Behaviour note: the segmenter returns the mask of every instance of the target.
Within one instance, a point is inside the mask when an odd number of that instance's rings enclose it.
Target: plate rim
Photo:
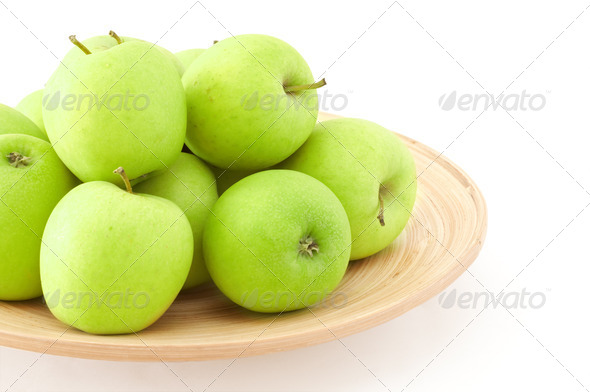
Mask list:
[[[457,262],[442,278],[431,282],[424,288],[403,298],[401,302],[372,307],[353,323],[346,319],[331,323],[329,327],[314,330],[305,332],[305,339],[301,339],[301,334],[269,337],[262,340],[255,339],[257,344],[246,347],[239,357],[246,357],[301,348],[336,340],[364,331],[391,320],[424,303],[448,287],[471,266],[481,251],[487,233],[488,211],[483,194],[468,174],[458,165],[432,148],[411,138],[394,131],[405,143],[436,157],[435,161],[460,181],[473,200],[476,216],[478,232],[472,232],[470,245],[465,247],[460,254],[453,255]],[[17,331],[6,331],[0,325],[0,345],[3,346],[46,354],[78,358],[129,362],[176,361],[193,361],[235,358],[235,355],[225,354],[219,343],[191,344],[145,344],[144,339],[138,338],[144,344],[112,343],[113,335],[107,336],[108,340],[99,343],[72,338],[61,339],[72,326],[56,339],[47,336],[33,335]],[[321,113],[322,121],[342,117],[333,114]],[[231,352],[239,351],[238,347],[244,346],[241,341],[227,343],[236,349]],[[194,355],[201,350],[203,355]],[[327,337],[325,329],[330,331]],[[9,300],[1,303],[10,304]],[[63,345],[56,345],[60,340]],[[127,351],[124,355],[121,351]]]

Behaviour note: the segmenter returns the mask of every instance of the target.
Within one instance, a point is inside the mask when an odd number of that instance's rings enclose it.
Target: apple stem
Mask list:
[[[124,42],[117,34],[117,33],[112,30],[109,31],[109,36],[110,36],[116,40],[118,44],[122,44]]]
[[[218,40],[214,40],[213,43],[214,45],[218,43],[219,41]]]
[[[284,87],[284,91],[287,92],[293,92],[304,91],[313,89],[317,89],[326,85],[327,84],[325,78],[323,78],[323,79],[317,82],[311,84],[301,85],[290,86]]]
[[[9,160],[10,165],[16,168],[22,167],[28,165],[31,158],[23,155],[17,152],[13,152],[9,154],[5,157]]]
[[[87,55],[93,54],[88,50],[88,48],[78,41],[75,35],[70,35],[69,38],[72,43],[78,47]]]
[[[306,236],[305,238],[300,239],[299,244],[299,253],[301,254],[305,254],[311,257],[313,257],[313,251],[315,251],[319,253],[319,247],[317,243],[310,236]]]
[[[129,179],[123,167],[120,167],[113,171],[113,173],[118,174],[120,175],[124,182],[128,193],[133,194],[132,187]]]
[[[385,226],[384,215],[384,201],[380,191],[379,194],[379,200],[380,206],[379,213],[377,217],[381,225],[381,226]]]

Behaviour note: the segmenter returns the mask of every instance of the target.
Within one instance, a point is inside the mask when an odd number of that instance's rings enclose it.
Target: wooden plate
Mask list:
[[[113,336],[94,336],[69,328],[55,319],[39,299],[22,302],[0,302],[0,345],[56,355],[107,360],[136,361],[178,361],[232,358],[288,350],[329,341],[362,331],[392,319],[419,305],[440,292],[464,272],[479,253],[486,233],[487,215],[484,199],[474,182],[457,166],[428,147],[402,135],[414,155],[418,174],[429,168],[419,177],[418,196],[412,218],[402,234],[394,243],[378,254],[351,264],[336,295],[315,308],[276,315],[249,312],[230,302],[212,285],[181,294],[163,318],[149,328],[135,335]],[[320,117],[325,120],[332,117],[324,114]]]

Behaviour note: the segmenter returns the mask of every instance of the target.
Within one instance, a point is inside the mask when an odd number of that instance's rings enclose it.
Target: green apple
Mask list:
[[[199,285],[210,280],[205,264],[202,249],[202,233],[205,222],[213,206],[218,199],[215,178],[208,166],[192,154],[181,153],[176,162],[170,166],[168,171],[140,183],[134,187],[137,192],[150,194],[168,199],[175,203],[183,210],[191,225],[194,241],[194,248],[192,265],[183,289],[188,289]]]
[[[39,271],[39,255],[42,235],[47,221],[53,208],[65,194],[78,184],[78,180],[71,174],[52,149],[50,143],[28,135],[11,134],[0,136],[0,246],[2,250],[0,258],[0,300],[25,300],[38,297],[42,294]]]
[[[315,83],[309,67],[301,55],[292,47],[279,39],[263,35],[242,35],[223,40],[209,48],[196,59],[185,72],[182,80],[186,92],[188,111],[187,138],[186,143],[193,153],[213,165],[224,169],[243,170],[258,170],[269,167],[285,159],[303,144],[312,131],[317,118],[318,104],[316,88],[321,87],[325,82]]]
[[[121,43],[137,41],[142,42],[148,42],[140,39],[129,37],[119,37],[114,31],[110,31],[109,35],[95,36],[82,41],[82,44],[92,53],[108,50]],[[164,48],[150,43],[150,49],[152,47],[160,52],[168,58],[181,76],[185,72],[185,67],[181,61],[171,52]],[[84,56],[85,53],[76,48],[72,48],[66,55],[62,61],[62,63],[67,65],[72,61]]]
[[[106,50],[99,50],[59,66],[46,85],[45,93],[47,101],[43,108],[43,116],[48,136],[61,159],[72,172],[84,182],[101,180],[122,184],[120,178],[111,172],[113,167],[124,166],[130,178],[134,179],[151,172],[163,169],[174,162],[182,149],[186,131],[186,104],[184,91],[178,74],[168,59],[158,51],[150,50],[151,44],[137,41],[120,43]],[[73,42],[80,47],[79,51],[84,53],[89,50],[73,38]]]
[[[207,49],[189,49],[176,53],[175,55],[178,59],[183,65],[185,69],[185,70],[189,68],[190,64],[206,50]]]
[[[353,243],[351,253],[351,259],[360,259],[376,253],[387,246],[401,233],[409,218],[416,198],[416,177],[414,159],[405,144],[392,132],[376,124],[366,120],[345,118],[326,121],[317,124],[311,136],[301,148],[278,167],[303,172],[319,180],[329,187],[338,197],[344,206],[350,220]]]
[[[137,332],[154,323],[171,305],[185,282],[192,261],[193,239],[190,224],[180,208],[170,201],[156,196],[132,193],[130,182],[125,178],[127,192],[111,183],[98,181],[83,184],[70,191],[57,205],[49,218],[43,237],[43,245],[41,251],[41,279],[43,290],[48,306],[56,318],[83,331],[96,334],[117,334]],[[125,177],[123,169],[119,168],[115,171]]]
[[[15,109],[2,104],[0,104],[0,135],[9,134],[24,134],[36,137],[46,141],[48,141],[48,139],[44,132],[39,129],[35,123],[23,114]]]
[[[42,115],[43,93],[43,89],[34,92],[30,94],[25,97],[19,102],[15,108],[17,110],[26,116],[35,123],[45,136],[44,139],[48,141],[46,134],[45,128]]]
[[[203,246],[207,267],[218,288],[230,299],[243,307],[260,312],[279,312],[297,309],[318,303],[336,287],[343,277],[347,267],[350,253],[350,227],[343,207],[335,195],[322,183],[305,174],[286,170],[270,170],[254,174],[236,183],[221,196],[213,209],[213,215],[207,220],[203,238]]]
[[[234,184],[244,178],[257,172],[258,171],[246,170],[241,171],[239,170],[234,170],[222,169],[209,165],[215,177],[217,184],[217,191],[220,196],[222,194]]]

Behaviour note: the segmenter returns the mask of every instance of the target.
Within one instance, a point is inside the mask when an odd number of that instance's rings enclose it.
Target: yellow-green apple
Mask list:
[[[206,49],[188,49],[174,54],[183,65],[186,71],[193,61],[203,53]]]
[[[347,268],[350,251],[350,226],[343,207],[334,193],[316,179],[298,172],[285,170],[268,170],[251,175],[236,183],[223,194],[215,205],[205,227],[203,239],[203,246],[207,267],[218,288],[235,303],[252,310],[262,312],[279,312],[292,310],[316,304],[326,297],[340,282]]]
[[[36,137],[46,141],[48,141],[47,136],[37,127],[33,121],[20,112],[6,105],[0,104],[0,135],[7,134],[24,134]]]
[[[46,141],[47,139],[45,128],[42,116],[43,93],[43,89],[33,92],[22,99],[17,105],[15,109],[22,113],[37,125],[37,127],[43,132]]]
[[[49,143],[33,136],[18,134],[0,135],[0,250],[0,300],[27,300],[42,295],[39,268],[39,255],[44,228],[52,210],[64,195],[80,182],[71,174],[52,149]]]
[[[192,262],[193,240],[190,224],[180,208],[171,201],[156,196],[134,193],[123,171],[120,167],[116,172],[124,177],[127,191],[123,190],[110,182],[96,181],[83,184],[70,191],[57,205],[49,218],[43,237],[43,245],[41,251],[41,278],[43,290],[48,305],[54,316],[66,324],[87,332],[97,334],[117,334],[138,332],[155,322],[171,305],[185,282]]]
[[[344,118],[325,121],[317,124],[311,136],[301,148],[290,157],[279,165],[279,167],[303,172],[319,180],[329,187],[338,197],[344,206],[351,224],[352,240],[351,259],[359,259],[374,254],[387,246],[401,233],[409,218],[416,198],[416,177],[414,159],[406,146],[396,134],[372,122],[359,119]]]
[[[175,203],[183,210],[191,225],[194,241],[193,262],[183,289],[188,289],[199,285],[210,280],[204,261],[202,247],[202,233],[205,222],[218,198],[215,177],[207,165],[194,155],[182,152],[176,162],[165,172],[141,182],[134,187],[136,191],[165,198]]]
[[[206,50],[189,66],[182,78],[187,97],[188,119],[186,144],[195,155],[219,168],[237,170],[258,170],[269,167],[285,159],[303,144],[312,131],[317,118],[318,104],[316,88],[322,86],[324,82],[315,83],[310,68],[300,54],[291,46],[276,38],[263,35],[241,35],[223,40]]]
[[[174,162],[181,152],[186,131],[186,104],[184,91],[178,73],[168,58],[157,50],[150,50],[151,44],[138,41],[124,42],[103,50],[90,51],[72,36],[72,40],[83,55],[59,66],[47,84],[44,92],[48,99],[43,108],[43,116],[48,136],[60,158],[73,173],[84,182],[102,180],[122,185],[121,179],[111,171],[113,167],[124,166],[129,177],[133,179],[164,168]]]

